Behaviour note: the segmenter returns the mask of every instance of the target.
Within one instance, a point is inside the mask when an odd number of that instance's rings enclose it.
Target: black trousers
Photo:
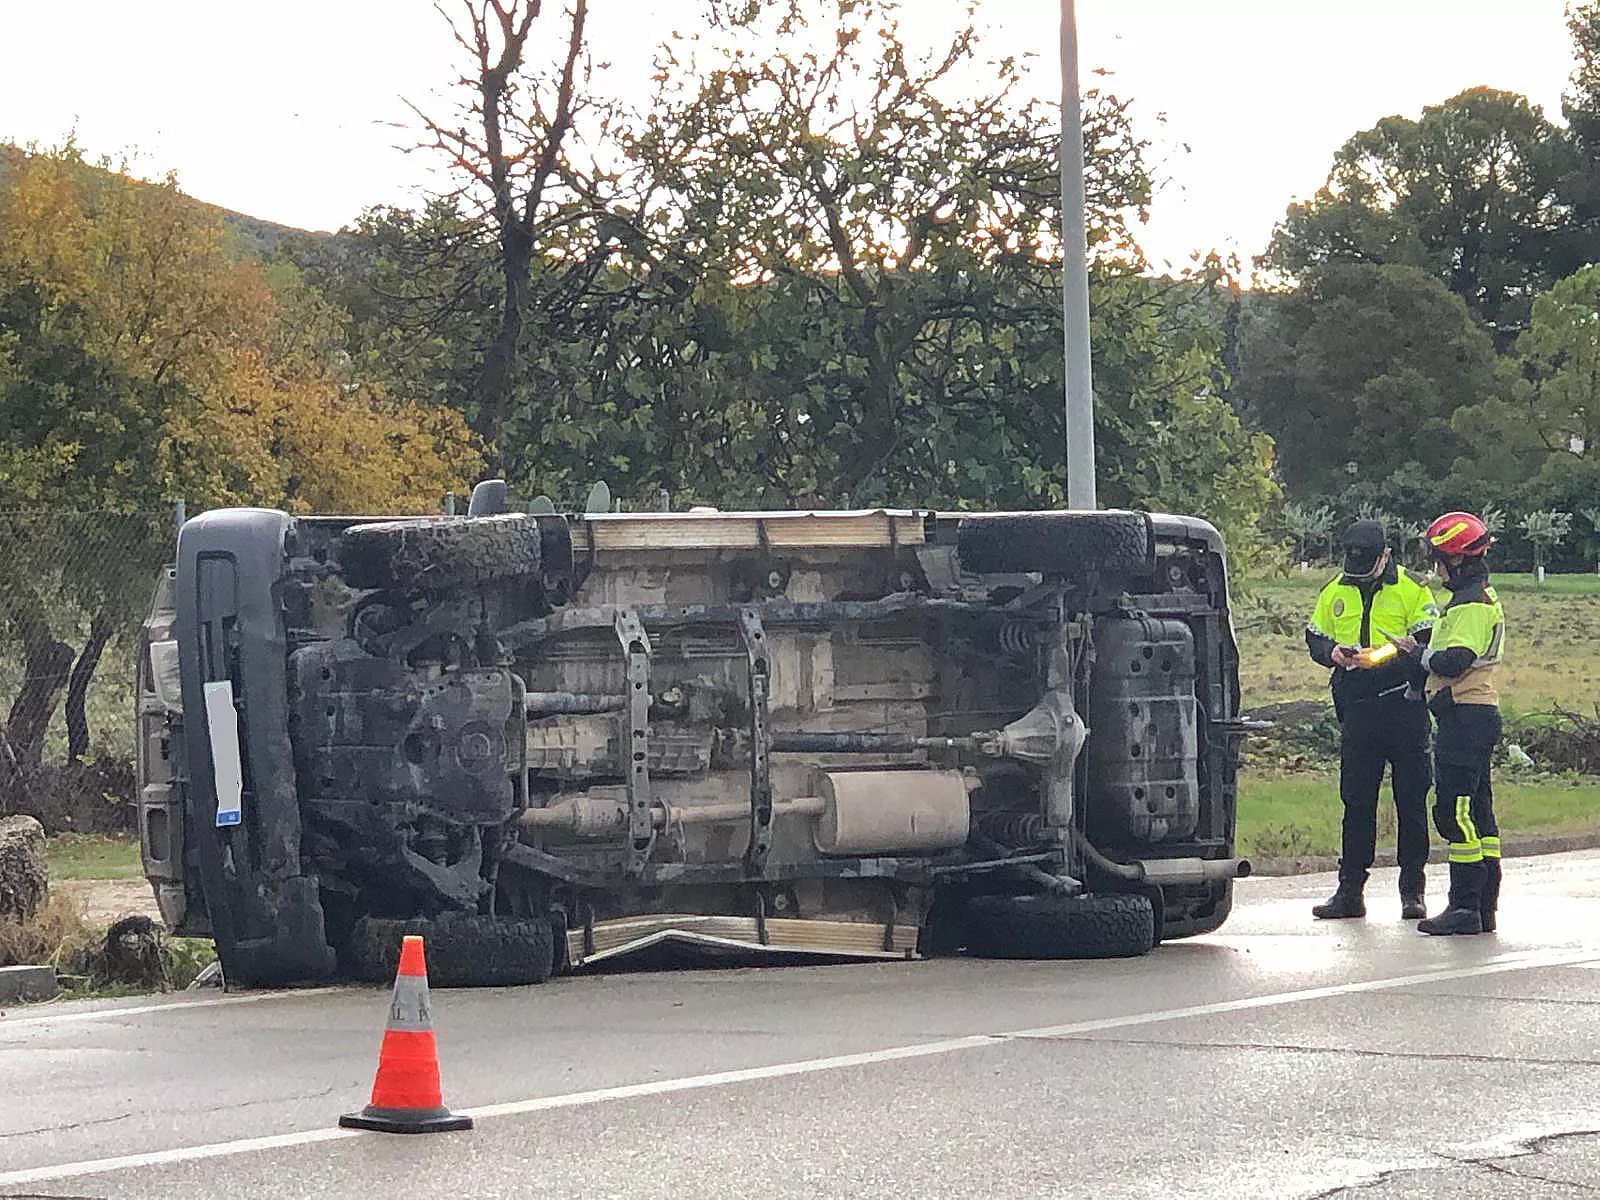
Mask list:
[[[1427,796],[1431,781],[1429,757],[1429,714],[1423,703],[1393,696],[1341,704],[1340,795],[1343,807],[1340,883],[1362,887],[1375,856],[1378,796],[1386,765],[1390,768],[1397,823],[1397,861],[1400,868],[1399,890],[1404,894],[1421,894],[1424,887],[1424,868],[1429,856]]]
[[[1491,758],[1501,732],[1501,719],[1497,708],[1489,705],[1456,705],[1439,714],[1435,758],[1437,782],[1433,814],[1435,827],[1448,845],[1451,884],[1449,906],[1494,911],[1498,897],[1501,855],[1498,825],[1493,806]]]

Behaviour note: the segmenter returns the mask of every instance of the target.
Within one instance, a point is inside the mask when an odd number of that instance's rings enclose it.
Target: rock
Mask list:
[[[46,965],[24,965],[20,966],[0,967],[0,1004],[44,1000],[54,997],[58,989],[57,977],[53,967]]]
[[[58,989],[55,966],[0,966],[0,1005],[13,1005],[24,1000],[50,1000]]]
[[[44,900],[48,891],[48,877],[43,826],[31,816],[19,815],[0,819],[0,918],[26,919],[32,917]]]
[[[161,930],[148,916],[136,915],[123,918],[109,926],[102,946],[92,953],[89,965],[91,977],[99,985],[122,984],[165,989],[169,983],[161,943]]]

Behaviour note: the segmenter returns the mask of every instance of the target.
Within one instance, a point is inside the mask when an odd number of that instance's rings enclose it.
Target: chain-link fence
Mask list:
[[[0,512],[0,812],[31,811],[52,830],[107,831],[132,827],[134,791],[134,648],[140,624],[147,616],[159,570],[174,554],[174,510],[127,513],[37,510]]]

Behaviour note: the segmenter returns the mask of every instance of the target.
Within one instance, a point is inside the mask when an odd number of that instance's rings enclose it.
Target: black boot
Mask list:
[[[1336,891],[1326,902],[1314,906],[1312,910],[1315,919],[1325,919],[1362,918],[1366,915],[1361,883],[1341,881]]]
[[[1399,890],[1402,908],[1401,913],[1403,920],[1419,920],[1427,916],[1425,901],[1425,877],[1421,868],[1402,868],[1399,880]]]
[[[1436,917],[1421,920],[1417,926],[1418,931],[1430,935],[1478,934],[1483,932],[1480,913],[1477,909],[1449,907]]]
[[[1497,904],[1501,881],[1501,860],[1497,857],[1486,857],[1484,861],[1484,881],[1479,901],[1480,920],[1483,932],[1495,932]]]
[[[1434,935],[1480,934],[1483,930],[1479,907],[1484,877],[1484,867],[1482,860],[1469,863],[1450,863],[1450,884],[1448,906],[1440,915],[1420,921],[1417,927],[1419,932]]]

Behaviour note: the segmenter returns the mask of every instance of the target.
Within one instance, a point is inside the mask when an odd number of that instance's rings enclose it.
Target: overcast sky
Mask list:
[[[460,67],[442,20],[426,0],[286,0],[246,4],[231,0],[0,0],[0,141],[59,143],[69,131],[93,154],[132,154],[139,173],[175,172],[190,195],[262,218],[313,229],[336,229],[373,203],[412,203],[424,178],[422,163],[393,148],[406,142],[404,97],[422,104]],[[1077,0],[1085,77],[1134,100],[1137,127],[1157,145],[1152,161],[1165,181],[1141,239],[1153,260],[1183,263],[1192,251],[1217,249],[1247,258],[1259,252],[1290,199],[1311,195],[1325,178],[1333,151],[1350,135],[1389,114],[1418,115],[1423,106],[1481,84],[1524,93],[1555,119],[1571,63],[1561,0]],[[605,88],[642,102],[652,48],[671,31],[694,23],[698,0],[591,0],[595,58],[612,62]],[[977,0],[992,54],[1039,52],[1030,80],[1039,96],[1059,97],[1057,0]],[[959,14],[957,0],[908,0],[903,21],[931,38]],[[1086,74],[1096,67],[1111,71],[1109,85]]]

